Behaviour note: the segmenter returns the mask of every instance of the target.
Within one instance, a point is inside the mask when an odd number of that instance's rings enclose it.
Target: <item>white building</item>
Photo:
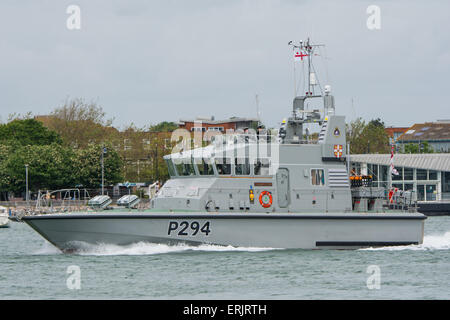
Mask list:
[[[350,158],[351,167],[357,174],[372,175],[374,180],[375,186],[390,187],[396,187],[402,190],[412,190],[416,193],[418,202],[419,201],[450,200],[450,154],[394,154],[394,165],[399,173],[399,176],[389,174],[390,160],[390,154],[371,154],[351,155]]]

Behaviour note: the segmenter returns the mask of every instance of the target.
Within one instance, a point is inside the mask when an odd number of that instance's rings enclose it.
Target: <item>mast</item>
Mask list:
[[[319,47],[324,47],[324,44],[312,44],[309,37],[306,41],[300,40],[298,44],[295,44],[293,41],[289,41],[288,45],[292,47],[294,52],[296,52],[294,62],[294,86],[296,85],[295,63],[300,57],[300,61],[303,61],[303,57],[307,59],[307,74],[306,72],[308,82],[307,91],[305,92],[305,96],[316,96],[314,90],[314,86],[319,85],[320,89],[321,88],[316,75],[313,64],[312,59],[313,58],[315,49]],[[318,97],[322,95],[322,91],[321,93]],[[295,93],[297,91],[295,87]]]
[[[325,45],[321,44],[312,44],[309,38],[305,41],[300,40],[296,45],[292,40],[288,43],[292,48],[294,52],[294,78],[295,94],[293,103],[292,116],[288,120],[282,130],[280,128],[280,136],[284,144],[285,143],[303,143],[303,125],[307,123],[317,123],[321,124],[326,115],[322,117],[319,110],[305,111],[305,99],[324,97],[324,107],[326,111],[329,104],[330,105],[332,100],[328,90],[326,90],[326,96],[323,96],[322,88],[319,83],[317,76],[314,69],[313,60],[314,50],[319,47]],[[307,90],[304,95],[298,96],[296,94],[297,90],[295,64],[298,62],[303,62],[306,58],[307,70],[304,76],[305,81],[308,81]],[[315,86],[319,86],[320,89],[320,93],[316,93]]]

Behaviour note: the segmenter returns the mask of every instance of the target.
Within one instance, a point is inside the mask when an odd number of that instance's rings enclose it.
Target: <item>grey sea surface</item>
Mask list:
[[[188,246],[171,246],[146,243],[139,243],[127,246],[104,245],[88,246],[84,250],[75,254],[63,254],[24,223],[10,222],[10,228],[0,228],[0,299],[228,299],[436,299],[450,299],[450,216],[428,217],[425,223],[425,236],[423,245],[418,245],[352,250],[292,250],[268,248],[239,248],[204,245],[198,247]]]

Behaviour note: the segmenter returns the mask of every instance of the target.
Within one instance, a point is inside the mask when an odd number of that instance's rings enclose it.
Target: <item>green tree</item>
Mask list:
[[[14,152],[10,153],[4,165],[4,169],[9,177],[9,184],[7,187],[9,191],[22,192],[25,190],[26,182],[25,165],[28,165],[29,190],[48,189],[57,189],[73,185],[74,181],[74,175],[75,167],[73,166],[74,160],[74,154],[72,150],[56,144],[42,146],[38,145],[28,146],[23,146],[15,148]]]
[[[366,148],[364,145],[363,137],[363,133],[364,129],[366,126],[365,122],[360,118],[357,118],[357,119],[346,125],[347,142],[350,144],[350,149],[351,153],[356,154],[365,153]]]
[[[155,125],[151,125],[149,128],[149,131],[152,132],[171,132],[177,129],[178,127],[174,122],[170,122],[164,121]]]
[[[97,188],[101,186],[101,158],[102,146],[93,144],[89,145],[86,149],[80,149],[75,151],[68,147],[56,144],[41,146],[38,145],[13,147],[6,145],[0,145],[0,192],[6,192],[11,191],[17,193],[25,192],[26,182],[25,165],[28,165],[28,171],[29,189],[33,191],[49,189],[52,190],[73,187],[80,184],[86,187]],[[116,151],[109,145],[106,154],[104,154],[105,178],[105,185],[112,184],[122,181],[121,168],[122,170],[122,161]]]
[[[64,105],[53,110],[50,116],[45,121],[45,125],[59,134],[62,138],[65,145],[80,148],[85,148],[90,143],[101,143],[109,140],[117,133],[117,129],[111,127],[113,119],[106,119],[106,114],[101,107],[94,102],[86,102],[80,97],[65,101]]]
[[[359,118],[347,125],[347,140],[350,144],[350,150],[352,154],[381,153],[389,153],[389,137],[385,130],[384,123],[379,118],[372,120],[366,124],[366,122],[360,118]]]
[[[11,177],[7,170],[7,162],[9,158],[10,155],[14,149],[11,145],[6,145],[0,144],[0,192],[6,192],[10,191],[11,179]]]
[[[11,144],[24,146],[29,145],[47,145],[55,143],[59,144],[63,143],[61,137],[55,132],[47,128],[40,122],[34,119],[29,118],[27,119],[15,119],[5,124],[0,124],[0,143],[7,144]]]
[[[368,125],[370,125],[374,127],[385,128],[385,125],[383,121],[379,118],[375,119],[372,119],[369,123]]]
[[[403,153],[434,153],[434,149],[431,147],[427,141],[422,141],[424,142],[416,143],[409,143],[404,146],[404,150]]]
[[[101,186],[101,159],[103,147],[99,144],[90,144],[84,149],[80,149],[76,151],[75,163],[74,164],[77,169],[75,175],[75,181],[85,187],[93,188],[97,188]],[[111,144],[105,144],[106,152],[104,155],[104,180],[105,186],[117,183],[123,180],[121,169],[122,169],[122,161],[118,153],[113,149]]]
[[[156,134],[151,141],[149,153],[151,164],[150,168],[148,169],[148,173],[152,182],[157,180],[162,181],[166,181],[169,177],[167,165],[162,157],[171,153],[173,146],[168,135],[160,134]]]

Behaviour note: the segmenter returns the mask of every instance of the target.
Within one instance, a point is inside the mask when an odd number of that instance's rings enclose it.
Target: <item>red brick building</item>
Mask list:
[[[208,118],[202,118],[198,117],[194,120],[186,120],[182,119],[177,123],[179,128],[182,128],[192,132],[197,131],[207,132],[208,131],[217,131],[225,133],[229,130],[235,131],[239,129],[251,128],[256,129],[259,123],[259,120],[255,118],[248,118],[232,117],[228,119],[224,120],[215,120],[214,117]]]
[[[387,127],[389,128],[385,128],[385,131],[388,135],[390,144],[395,143],[401,135],[409,129],[409,127]]]

